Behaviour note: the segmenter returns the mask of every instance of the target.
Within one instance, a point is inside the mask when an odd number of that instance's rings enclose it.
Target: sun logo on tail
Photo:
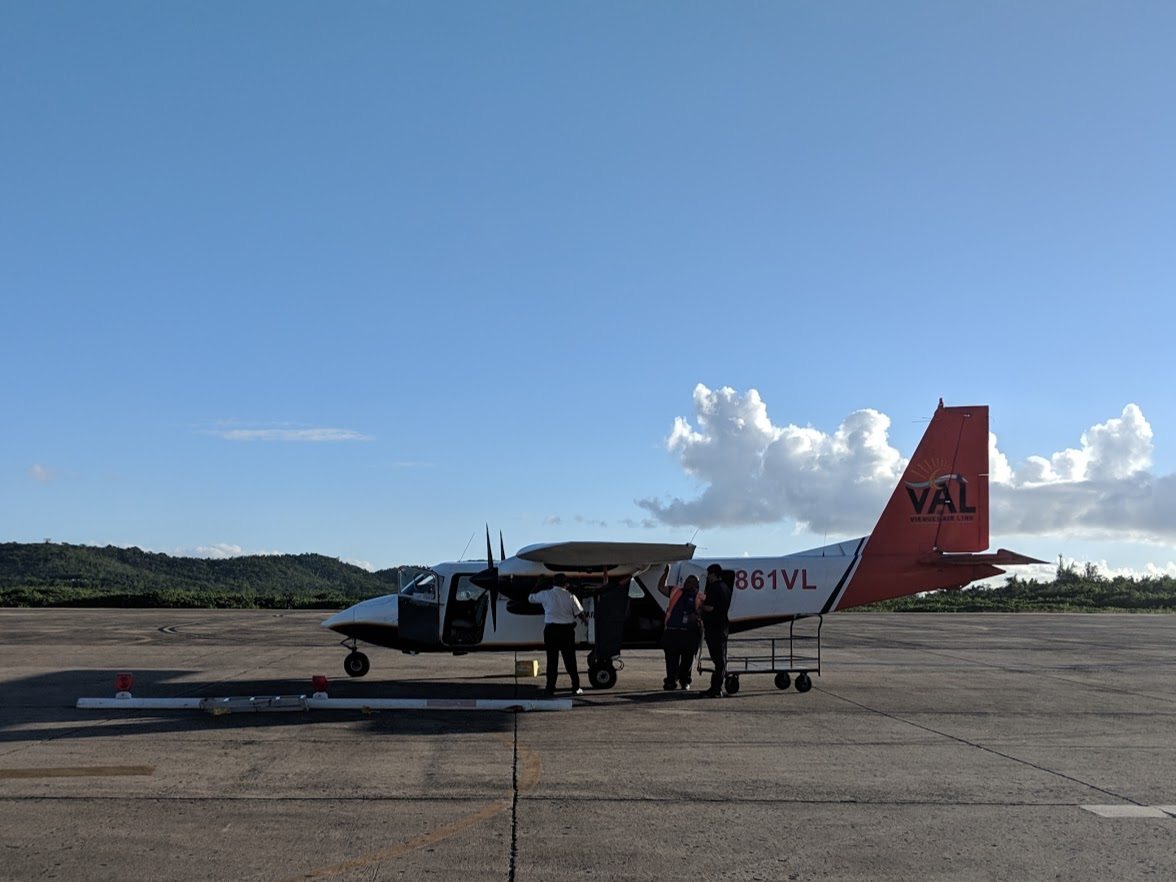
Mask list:
[[[948,481],[953,480],[966,484],[967,480],[964,476],[950,471],[950,463],[940,458],[925,460],[912,467],[908,472],[914,477],[924,479],[920,481],[904,481],[906,487],[912,490],[944,486]]]

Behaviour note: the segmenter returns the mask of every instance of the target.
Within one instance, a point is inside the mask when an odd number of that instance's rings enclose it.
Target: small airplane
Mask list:
[[[587,622],[577,625],[577,646],[588,649],[588,680],[595,689],[611,688],[616,683],[621,649],[658,647],[667,600],[655,587],[668,566],[668,584],[679,584],[694,573],[704,585],[706,567],[718,562],[733,590],[729,615],[732,634],[934,589],[959,589],[974,581],[1002,574],[1002,567],[1043,562],[1005,549],[983,554],[989,545],[988,406],[946,407],[941,401],[871,535],[784,556],[694,559],[694,544],[574,541],[527,546],[507,558],[500,532],[500,559],[495,565],[487,527],[487,560],[442,563],[420,573],[398,593],[362,601],[326,619],[321,625],[345,636],[345,673],[358,678],[369,672],[370,660],[358,648],[358,641],[411,653],[534,650],[542,647],[543,609],[527,599],[561,572],[588,612]]]

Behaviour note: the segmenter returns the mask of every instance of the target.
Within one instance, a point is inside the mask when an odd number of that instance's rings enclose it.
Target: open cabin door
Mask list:
[[[490,594],[488,590],[473,583],[471,579],[476,573],[451,575],[445,614],[445,623],[443,642],[447,645],[458,647],[476,645],[482,642],[489,614]]]
[[[425,646],[434,646],[439,642],[441,616],[440,591],[442,579],[433,571],[426,571],[418,576],[400,592],[398,603],[399,634],[402,642],[418,644]]]

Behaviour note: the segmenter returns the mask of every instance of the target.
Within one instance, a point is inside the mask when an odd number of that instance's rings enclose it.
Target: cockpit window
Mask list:
[[[432,571],[426,571],[419,574],[406,586],[399,592],[402,596],[406,595],[425,600],[437,600],[440,580],[437,574]]]

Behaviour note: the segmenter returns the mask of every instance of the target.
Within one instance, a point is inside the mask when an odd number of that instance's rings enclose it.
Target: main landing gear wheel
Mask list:
[[[608,689],[613,687],[617,681],[617,671],[612,665],[606,666],[593,666],[589,668],[588,674],[590,685],[595,689]]]
[[[791,679],[789,673],[785,672],[780,672],[775,675],[774,681],[776,688],[783,690],[787,690],[791,684]],[[799,687],[799,677],[798,679],[798,689]]]
[[[368,657],[360,651],[353,651],[345,657],[343,666],[346,673],[352,678],[362,677],[368,673],[370,669],[370,663]]]
[[[795,681],[796,690],[801,693],[804,693],[808,691],[812,688],[812,683],[808,673],[803,673],[798,674]]]
[[[734,695],[738,693],[740,688],[740,680],[738,674],[728,674],[725,679],[725,686],[726,692],[730,695]]]

